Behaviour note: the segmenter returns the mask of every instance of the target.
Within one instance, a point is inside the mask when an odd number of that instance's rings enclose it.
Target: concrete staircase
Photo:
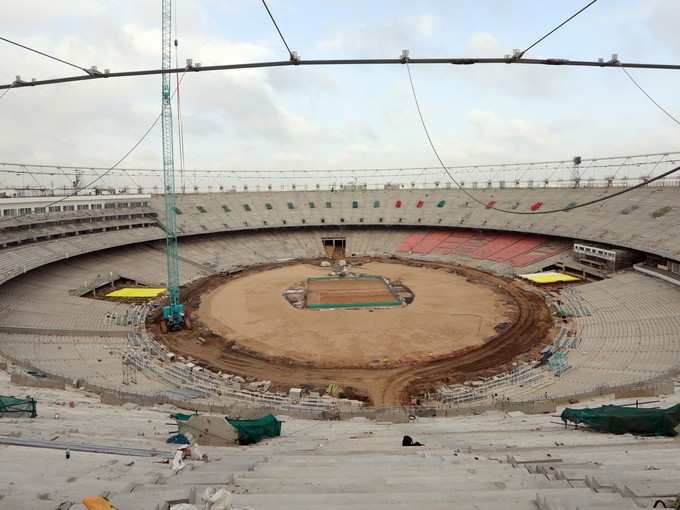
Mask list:
[[[496,444],[505,438],[501,431],[494,432],[494,440],[482,446],[475,421],[489,428],[495,421],[493,416],[426,422],[407,426],[370,423],[322,424],[303,436],[285,438],[252,448],[270,454],[250,468],[233,474],[234,508],[301,510],[321,509],[342,510],[405,508],[478,510],[483,509],[537,510],[618,509],[649,508],[657,497],[670,498],[680,492],[680,486],[671,483],[680,468],[680,459],[673,461],[678,452],[675,442],[664,439],[637,440],[552,427],[549,433],[552,447],[539,447],[546,435],[536,430],[535,423],[546,423],[546,416],[495,419],[509,424],[509,442],[505,445]],[[401,437],[405,432],[428,444],[423,447],[401,448]],[[513,445],[512,436],[522,436],[524,446]],[[454,432],[455,428],[470,428],[464,435]],[[650,468],[650,464],[661,460],[665,463]],[[459,426],[445,427],[457,422]]]
[[[531,473],[526,468],[487,459],[475,459],[474,454],[462,454],[457,457],[447,456],[431,451],[425,453],[380,455],[363,452],[313,456],[299,455],[277,456],[250,472],[234,475],[235,490],[245,492],[235,497],[236,506],[248,506],[259,509],[368,509],[411,508],[477,510],[481,509],[540,510],[590,508],[617,509],[638,508],[633,499],[616,492],[595,492],[592,488],[573,486],[570,481],[555,479],[540,473]]]

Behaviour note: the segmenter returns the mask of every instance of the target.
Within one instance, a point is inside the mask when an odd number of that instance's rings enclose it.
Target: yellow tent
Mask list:
[[[107,297],[130,298],[153,298],[165,292],[166,288],[138,287],[133,288],[121,288],[113,291],[106,294]]]
[[[519,275],[520,277],[538,284],[545,284],[563,282],[569,282],[580,281],[580,278],[568,274],[552,271],[526,274]]]

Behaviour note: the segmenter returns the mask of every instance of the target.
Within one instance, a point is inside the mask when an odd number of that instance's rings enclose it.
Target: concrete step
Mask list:
[[[233,475],[236,473],[246,473],[255,468],[257,464],[249,459],[231,459],[227,458],[219,461],[206,463],[199,461],[190,462],[184,469],[175,475],[177,483],[206,485],[210,484],[221,485],[233,483]],[[172,474],[169,471],[168,475]]]
[[[296,503],[290,504],[285,500],[267,505],[261,505],[257,506],[257,510],[265,510],[269,509],[276,510],[388,510],[397,509],[410,510],[414,508],[413,504],[417,504],[420,502],[398,503],[369,503],[347,504],[336,504],[332,502],[309,504],[302,504]],[[537,510],[534,502],[508,503],[503,501],[488,503],[456,502],[455,510]],[[439,503],[425,502],[427,510],[452,510],[452,502]],[[238,505],[242,505],[241,500],[236,500]]]
[[[653,498],[674,497],[678,495],[678,486],[677,481],[674,482],[670,481],[668,482],[655,482],[651,483],[647,482],[629,482],[624,485],[622,493],[626,496],[644,498]]]
[[[397,477],[386,477],[358,478],[348,474],[348,477],[340,477],[312,479],[256,479],[239,476],[234,477],[235,485],[252,493],[271,493],[286,494],[323,492],[327,493],[348,492],[362,493],[371,492],[387,492],[403,487],[408,487],[411,492],[419,492],[440,491],[445,493],[454,492],[479,491],[508,491],[520,489],[569,488],[568,482],[562,481],[550,481],[544,477],[517,479],[502,481],[460,481],[450,477],[441,477],[437,478],[427,477],[422,478],[409,476]]]
[[[277,470],[272,472],[256,470],[251,472],[244,472],[235,474],[234,479],[242,480],[285,481],[320,481],[328,479],[351,482],[356,481],[371,482],[408,479],[416,480],[420,483],[427,484],[429,479],[436,483],[445,480],[463,483],[474,482],[500,483],[504,482],[513,483],[524,481],[539,483],[551,479],[543,474],[533,474],[526,472],[506,472],[500,473],[486,472],[482,469],[471,472],[449,472],[445,470],[422,470],[392,469],[367,471],[363,470],[356,471],[351,469],[339,469],[334,471],[326,471],[312,472],[305,470],[304,472],[290,471],[286,473]],[[553,480],[558,483],[566,480]]]
[[[661,463],[674,463],[678,461],[676,449],[674,443],[666,443],[654,448],[646,448],[638,447],[627,449],[621,446],[620,451],[611,451],[599,450],[597,459],[599,463],[605,466],[609,465],[632,464],[649,464],[651,460]],[[561,448],[554,456],[559,458],[562,463],[569,464],[588,462],[593,460],[592,451],[577,451],[567,448]],[[531,456],[527,455],[520,456],[529,463]],[[650,441],[656,442],[656,439]]]
[[[535,453],[533,454],[515,454],[507,456],[507,463],[515,465],[529,464],[554,463],[558,463],[562,462],[560,455],[549,453]]]
[[[357,465],[347,466],[340,464],[332,466],[325,465],[319,466],[315,465],[307,466],[281,466],[272,462],[259,465],[245,477],[287,477],[294,475],[301,478],[327,476],[331,476],[343,471],[351,472],[353,476],[389,473],[394,474],[402,473],[422,476],[426,475],[439,476],[483,476],[487,478],[495,477],[496,478],[532,475],[525,468],[513,468],[511,465],[491,463],[457,464],[442,463],[417,465],[384,464],[374,465]]]
[[[623,462],[615,464],[609,463],[605,465],[588,462],[584,463],[564,463],[548,464],[526,465],[527,469],[531,472],[535,472],[547,474],[553,474],[566,479],[579,479],[584,480],[587,475],[601,473],[633,472],[637,473],[680,472],[680,462],[676,463],[662,462],[630,463]]]
[[[611,493],[601,494],[592,492],[589,494],[567,494],[569,495],[547,493],[537,494],[536,504],[539,510],[631,510],[639,508],[632,499],[623,497],[619,494],[615,493]]]
[[[117,480],[117,481],[90,479],[79,479],[72,483],[63,483],[63,481],[54,481],[48,478],[44,478],[41,483],[30,487],[24,486],[15,486],[6,492],[4,487],[0,488],[0,493],[22,494],[28,501],[34,499],[39,500],[39,494],[44,494],[42,497],[48,499],[53,502],[58,502],[70,500],[75,501],[81,499],[85,495],[90,495],[94,496],[108,493],[121,492],[128,492],[130,485],[129,480],[123,481]],[[5,501],[3,498],[0,502],[0,508],[5,509]]]
[[[4,510],[53,510],[63,501],[32,499],[19,495],[11,495],[13,496],[8,496],[2,499],[1,504],[1,508]],[[71,498],[67,501],[76,501],[75,499]]]
[[[332,454],[321,452],[314,454],[282,455],[273,454],[269,459],[269,463],[276,463],[280,465],[292,466],[299,465],[306,466],[313,465],[317,466],[341,464],[345,465],[366,464],[418,464],[441,463],[470,463],[488,460],[487,456],[462,453],[457,454],[449,450],[439,453],[411,452],[420,448],[415,447],[402,454],[402,451],[373,453],[369,452],[349,453],[337,453]]]
[[[234,480],[234,473],[227,471],[220,473],[211,472],[205,473],[199,470],[195,470],[197,471],[181,472],[174,478],[174,483],[184,485],[223,485],[232,484]],[[173,483],[171,479],[168,483]]]
[[[607,471],[602,473],[588,473],[585,479],[586,484],[590,487],[596,490],[605,488],[610,489],[615,489],[623,493],[623,487],[629,484],[643,484],[645,483],[652,484],[668,482],[676,482],[680,477],[680,472],[674,471],[645,471],[641,472],[623,470],[616,472]]]
[[[118,508],[122,510],[128,509],[143,510],[157,510],[158,505],[166,502],[173,503],[189,502],[191,494],[191,486],[185,486],[180,487],[172,486],[152,486],[142,487],[130,493],[120,494],[113,494],[109,496],[109,500]]]
[[[407,492],[403,491],[412,487],[405,486],[395,491],[358,493],[349,491],[345,492],[322,492],[302,494],[234,494],[234,507],[251,506],[258,510],[275,509],[326,509],[334,505],[339,508],[350,507],[356,510],[363,509],[370,505],[408,505],[412,508],[421,508],[429,510],[434,505],[449,505],[449,508],[475,508],[475,503],[480,508],[497,509],[529,509],[536,510],[536,494],[544,494],[567,497],[572,496],[588,496],[594,494],[590,489],[559,488],[549,489],[522,489],[507,491],[449,491]],[[458,505],[472,505],[467,507]]]

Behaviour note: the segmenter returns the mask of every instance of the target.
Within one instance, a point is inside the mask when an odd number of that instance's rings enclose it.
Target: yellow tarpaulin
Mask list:
[[[141,288],[123,288],[117,289],[105,295],[108,297],[131,298],[150,298],[155,297],[160,294],[164,293],[167,290],[164,288],[151,288],[143,287]]]
[[[567,274],[558,272],[549,271],[537,273],[525,274],[520,275],[520,277],[539,284],[545,284],[561,282],[567,282],[580,281],[580,278]]]

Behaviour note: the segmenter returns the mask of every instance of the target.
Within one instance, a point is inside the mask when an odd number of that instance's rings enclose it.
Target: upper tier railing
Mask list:
[[[178,193],[202,193],[276,191],[411,189],[424,189],[451,188],[455,186],[440,167],[426,166],[420,167],[406,166],[398,168],[384,168],[253,170],[198,169],[177,171]],[[568,160],[449,166],[448,171],[467,189],[531,188],[625,187],[637,184],[680,165],[680,151],[648,154],[594,158],[575,158]],[[60,196],[74,194],[73,182],[89,182],[99,176],[107,174],[97,182],[97,187],[78,189],[78,196],[100,194],[163,193],[161,169],[119,168],[110,171],[105,168],[91,167],[0,162],[0,171],[6,183],[5,196]],[[651,184],[655,186],[680,186],[680,172]]]

